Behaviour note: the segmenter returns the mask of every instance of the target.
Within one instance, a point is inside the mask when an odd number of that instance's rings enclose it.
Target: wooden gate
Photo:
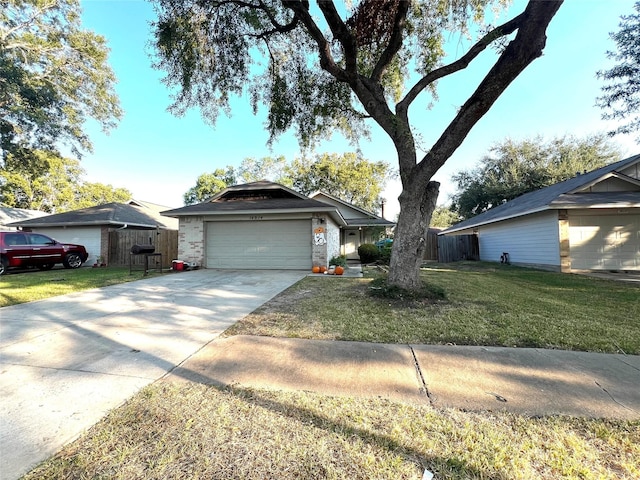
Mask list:
[[[466,260],[479,260],[479,245],[477,235],[442,235],[437,237],[438,247],[438,262],[445,263]]]
[[[130,256],[131,247],[136,244],[141,245],[155,245],[155,253],[162,254],[162,268],[170,268],[172,260],[177,259],[178,243],[178,231],[174,230],[137,230],[127,229],[125,230],[117,230],[109,232],[109,256],[108,261],[110,265],[119,266],[128,266],[130,261]],[[143,257],[138,255],[134,255],[131,260],[134,265],[143,265]]]

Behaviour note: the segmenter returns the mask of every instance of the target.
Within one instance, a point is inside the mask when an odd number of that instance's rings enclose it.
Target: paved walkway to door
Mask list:
[[[228,327],[283,290],[307,275],[307,271],[245,271],[200,270],[171,274],[0,309],[0,479],[5,480],[17,478],[56,452],[144,386],[163,376],[215,338]]]

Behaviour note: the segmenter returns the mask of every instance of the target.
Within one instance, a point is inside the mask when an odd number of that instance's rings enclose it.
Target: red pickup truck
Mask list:
[[[88,259],[88,253],[83,245],[61,243],[43,234],[18,231],[0,232],[0,275],[4,274],[8,268],[17,267],[36,267],[42,270],[50,270],[55,264],[62,263],[65,268],[78,268]]]

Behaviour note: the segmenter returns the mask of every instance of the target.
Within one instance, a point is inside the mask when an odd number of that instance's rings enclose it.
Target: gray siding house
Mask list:
[[[593,171],[578,175],[563,182],[526,194],[442,231],[441,235],[474,234],[478,236],[481,261],[499,261],[506,252],[512,264],[532,266],[565,272],[597,270],[618,271],[640,271],[640,154]]]

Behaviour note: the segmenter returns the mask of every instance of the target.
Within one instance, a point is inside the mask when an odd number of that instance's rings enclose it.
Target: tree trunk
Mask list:
[[[403,191],[399,198],[400,206],[400,212],[393,243],[388,283],[409,290],[417,290],[422,286],[419,273],[422,262],[430,220],[436,205],[440,183],[431,180],[425,186],[423,182],[416,180],[409,186],[404,186]]]

